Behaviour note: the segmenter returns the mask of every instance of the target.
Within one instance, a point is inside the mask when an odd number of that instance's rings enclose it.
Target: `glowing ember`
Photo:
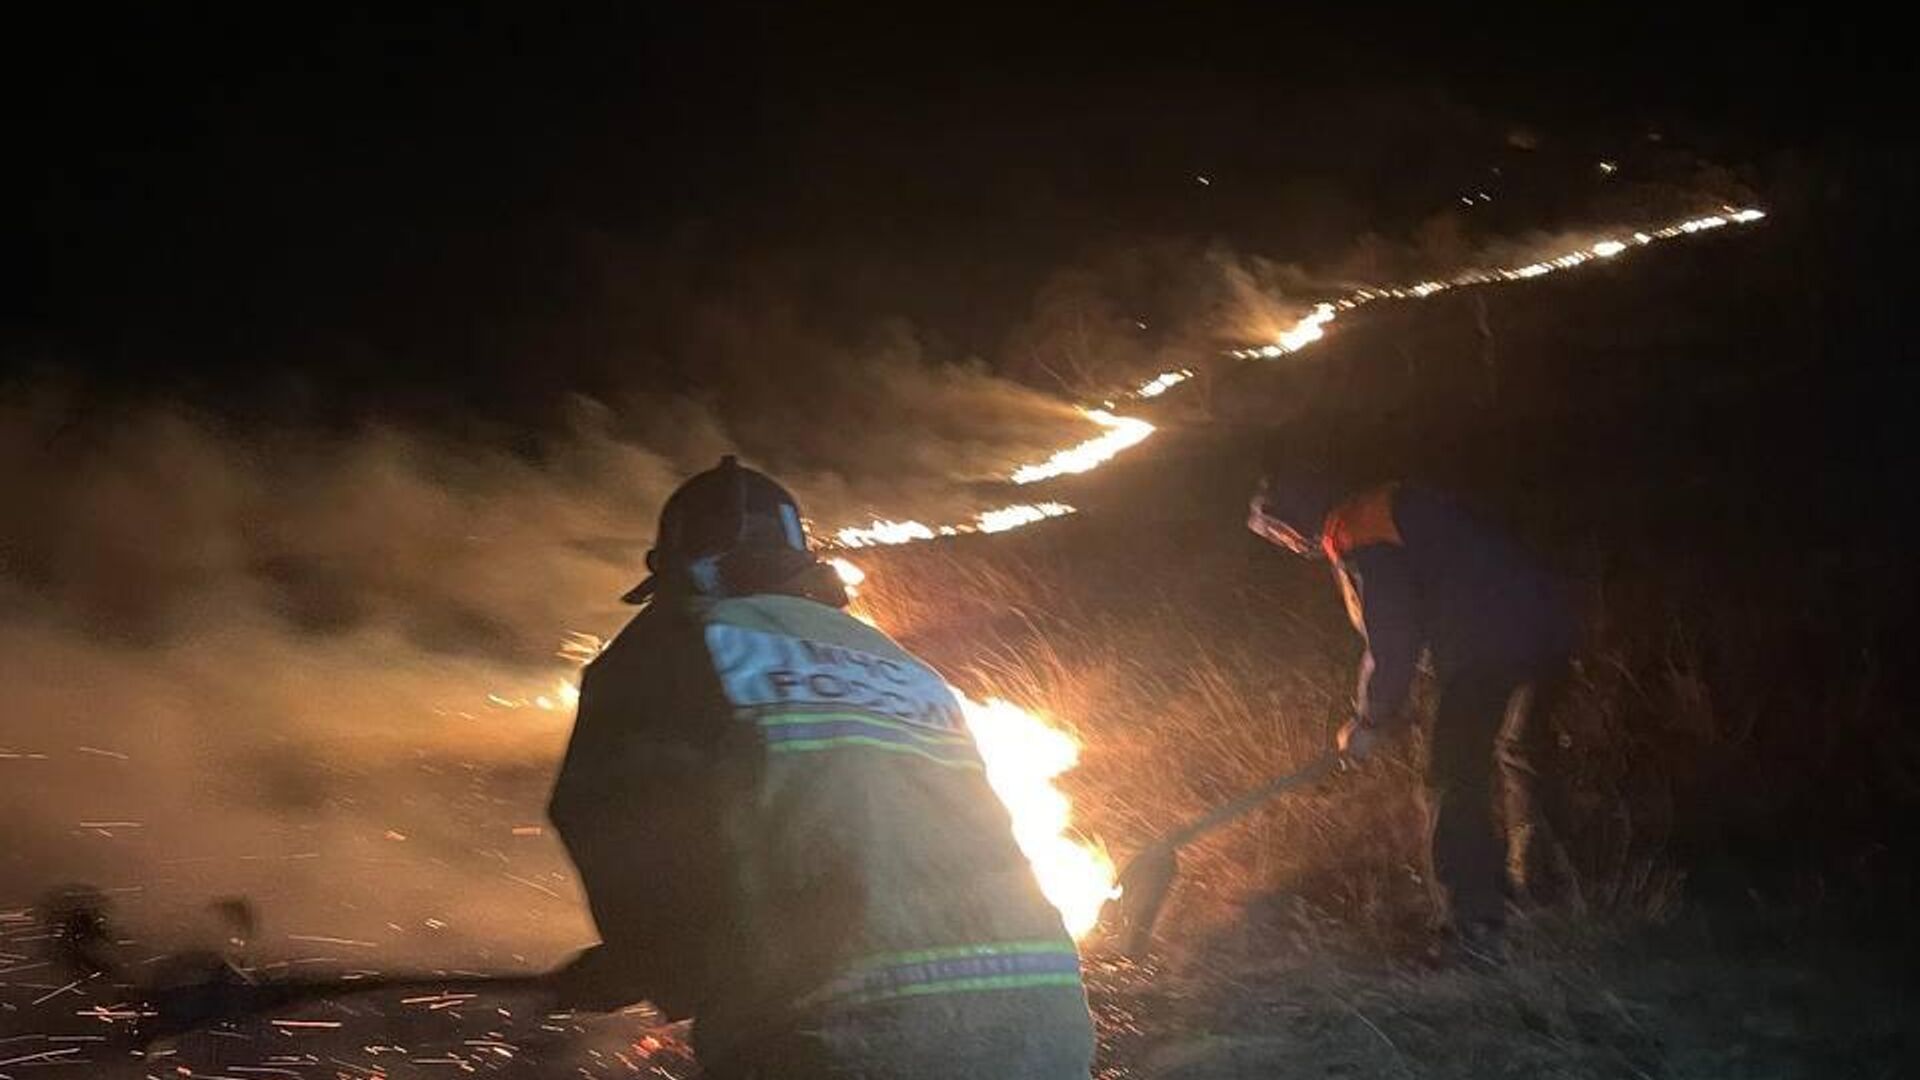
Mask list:
[[[1591,250],[1594,255],[1604,258],[1613,257],[1626,249],[1626,245],[1618,241],[1609,240],[1595,244]]]
[[[1071,735],[1048,724],[1043,718],[997,697],[977,702],[955,691],[985,763],[988,781],[1010,812],[1016,841],[1031,864],[1043,894],[1060,911],[1068,931],[1078,939],[1096,927],[1102,905],[1115,894],[1114,865],[1103,848],[1074,837],[1071,826],[1071,803],[1053,782],[1078,761],[1079,745]]]
[[[1107,429],[1104,433],[1075,446],[1057,452],[1045,462],[1023,466],[1012,473],[1010,478],[1014,483],[1023,485],[1072,473],[1083,473],[1103,464],[1122,451],[1140,443],[1156,430],[1152,424],[1136,418],[1118,416],[1103,410],[1089,409],[1082,412],[1087,418]]]

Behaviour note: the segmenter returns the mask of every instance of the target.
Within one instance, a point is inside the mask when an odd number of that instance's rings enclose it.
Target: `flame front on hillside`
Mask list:
[[[898,521],[877,519],[864,526],[849,526],[834,532],[834,542],[845,548],[897,545],[968,534],[1001,532],[1040,521],[1076,513],[1074,507],[1057,501],[1032,504],[1018,504],[982,511],[969,522],[936,526],[917,521]]]
[[[1229,355],[1243,359],[1274,359],[1291,355],[1324,338],[1327,326],[1341,314],[1381,299],[1421,299],[1456,288],[1531,279],[1599,260],[1611,259],[1634,247],[1735,224],[1748,224],[1765,218],[1763,210],[1726,207],[1722,213],[1688,219],[1655,229],[1608,239],[1519,267],[1467,270],[1445,280],[1430,280],[1408,286],[1362,288],[1338,300],[1317,303],[1267,344],[1232,351]],[[970,522],[941,525],[883,519],[839,529],[834,538],[843,547],[896,545],[974,533],[999,532],[1074,512],[1072,507],[1060,503],[1017,504],[980,513]],[[1045,460],[1014,468],[1008,478],[1019,486],[1095,469],[1154,434],[1155,426],[1143,419],[1117,414],[1118,401],[1106,401],[1103,408],[1082,408],[1082,415],[1105,429],[1101,434],[1057,452]],[[1163,372],[1120,397],[1131,402],[1156,398],[1195,375],[1193,370],[1184,368]]]
[[[955,690],[986,766],[989,782],[1010,813],[1016,839],[1032,866],[1040,887],[1076,938],[1094,928],[1103,904],[1115,894],[1114,866],[1102,847],[1079,838],[1073,831],[1071,801],[1054,783],[1078,761],[1079,741],[1037,714],[996,697],[978,702]],[[1451,278],[1392,288],[1364,288],[1336,301],[1318,303],[1268,344],[1231,353],[1241,359],[1271,359],[1292,354],[1321,339],[1339,314],[1382,299],[1421,299],[1453,288],[1535,278],[1595,261],[1612,259],[1634,247],[1765,218],[1763,210],[1728,208],[1722,213],[1684,220],[1654,230],[1629,233],[1519,267],[1466,271]],[[833,538],[841,548],[902,544],[973,533],[994,533],[1073,513],[1073,507],[1057,502],[1012,505],[978,513],[968,522],[943,525],[881,519],[837,531]],[[1100,434],[1012,472],[1008,479],[1022,485],[1095,469],[1154,433],[1152,423],[1115,413],[1116,403],[1107,401],[1105,409],[1082,409],[1083,415],[1106,430]],[[551,691],[520,697],[488,696],[496,706],[556,711],[573,706],[579,695],[574,683],[563,679]],[[1148,380],[1123,397],[1133,400],[1155,398],[1195,375],[1191,369],[1178,369]],[[852,595],[856,596],[867,575],[843,556],[829,560]],[[563,647],[563,654],[579,663],[591,658],[601,643],[587,634]]]
[[[876,519],[864,525],[842,527],[833,534],[837,545],[848,548],[897,545],[975,533],[997,533],[1076,512],[1074,507],[1057,501],[1028,504],[1016,504],[980,512],[969,522],[935,525],[913,520]],[[1140,418],[1121,416],[1102,409],[1082,409],[1083,416],[1104,428],[1103,433],[1057,452],[1044,461],[1021,465],[1007,477],[1018,486],[1095,469],[1153,434],[1156,426]],[[1190,371],[1170,372],[1139,388],[1141,396],[1155,396],[1191,376]]]
[[[1119,416],[1105,410],[1089,409],[1082,412],[1086,417],[1106,429],[1103,434],[1055,453],[1047,461],[1023,466],[1012,473],[1010,479],[1016,484],[1024,485],[1064,475],[1087,472],[1105,463],[1121,452],[1143,441],[1155,431],[1154,425],[1138,418]]]
[[[1531,279],[1579,266],[1596,259],[1610,259],[1633,247],[1736,224],[1750,224],[1766,217],[1764,210],[1726,207],[1722,213],[1683,220],[1648,232],[1633,232],[1628,239],[1611,238],[1518,267],[1468,270],[1444,280],[1431,280],[1404,287],[1362,288],[1337,301],[1318,304],[1270,344],[1235,350],[1230,354],[1241,359],[1274,359],[1297,351],[1324,336],[1324,327],[1341,313],[1381,299],[1420,299],[1455,288]]]

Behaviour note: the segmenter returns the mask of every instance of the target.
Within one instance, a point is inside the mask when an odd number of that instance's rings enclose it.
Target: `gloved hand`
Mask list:
[[[1341,726],[1336,736],[1336,747],[1350,759],[1357,762],[1367,760],[1382,740],[1380,732],[1371,724],[1358,717],[1354,717]]]

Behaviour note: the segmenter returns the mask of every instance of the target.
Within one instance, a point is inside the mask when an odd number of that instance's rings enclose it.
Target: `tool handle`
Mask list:
[[[1343,758],[1341,752],[1328,750],[1295,772],[1280,776],[1223,803],[1157,841],[1155,847],[1176,848],[1184,846],[1203,835],[1235,820],[1284,792],[1316,782],[1334,770]]]

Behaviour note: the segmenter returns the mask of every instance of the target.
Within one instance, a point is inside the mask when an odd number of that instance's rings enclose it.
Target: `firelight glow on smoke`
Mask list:
[[[1431,280],[1401,287],[1362,288],[1339,300],[1319,302],[1268,344],[1235,350],[1228,354],[1241,359],[1275,359],[1295,353],[1324,338],[1327,326],[1342,313],[1384,299],[1421,299],[1456,288],[1531,279],[1599,260],[1615,258],[1631,248],[1735,224],[1748,224],[1765,218],[1764,210],[1727,207],[1721,213],[1683,220],[1649,231],[1637,231],[1624,238],[1612,238],[1519,267],[1468,270],[1445,280]],[[1062,503],[1017,504],[984,512],[967,522],[941,525],[883,519],[838,530],[833,537],[840,546],[849,548],[910,543],[974,533],[994,533],[1073,513],[1073,508]],[[1082,408],[1084,416],[1106,429],[1102,434],[1061,450],[1044,461],[1019,466],[1009,477],[1014,484],[1025,485],[1100,467],[1155,433],[1154,425],[1142,419],[1116,414],[1117,402],[1108,401],[1103,408]],[[1184,368],[1163,372],[1122,396],[1130,400],[1154,399],[1194,376],[1193,370]]]
[[[1055,781],[1078,761],[1080,742],[1038,714],[996,697],[978,702],[955,690],[985,764],[989,782],[1010,813],[1016,840],[1031,864],[1043,893],[1058,908],[1069,931],[1078,939],[1095,928],[1103,904],[1115,895],[1115,867],[1100,844],[1082,839],[1072,828],[1072,803]],[[1382,299],[1421,299],[1453,288],[1529,279],[1618,256],[1633,247],[1765,218],[1763,210],[1726,208],[1724,212],[1608,239],[1519,267],[1467,271],[1447,280],[1432,280],[1405,287],[1363,288],[1340,300],[1319,303],[1268,344],[1231,352],[1240,359],[1274,359],[1294,353],[1325,337],[1326,328],[1341,313]],[[902,544],[974,533],[995,533],[1074,513],[1074,508],[1055,501],[988,509],[964,523],[940,525],[882,519],[834,532],[834,543],[843,548]],[[1099,435],[1014,471],[1009,479],[1022,485],[1095,469],[1154,434],[1152,423],[1118,414],[1110,401],[1104,409],[1082,409],[1084,416],[1106,429]],[[554,689],[523,697],[488,696],[500,708],[569,709],[579,698],[574,682],[562,679]],[[1181,369],[1156,375],[1126,396],[1132,399],[1151,399],[1194,376],[1190,369]],[[845,557],[828,560],[853,595],[865,581],[866,573]],[[563,655],[580,662],[597,652],[599,640],[583,635],[562,648]]]

